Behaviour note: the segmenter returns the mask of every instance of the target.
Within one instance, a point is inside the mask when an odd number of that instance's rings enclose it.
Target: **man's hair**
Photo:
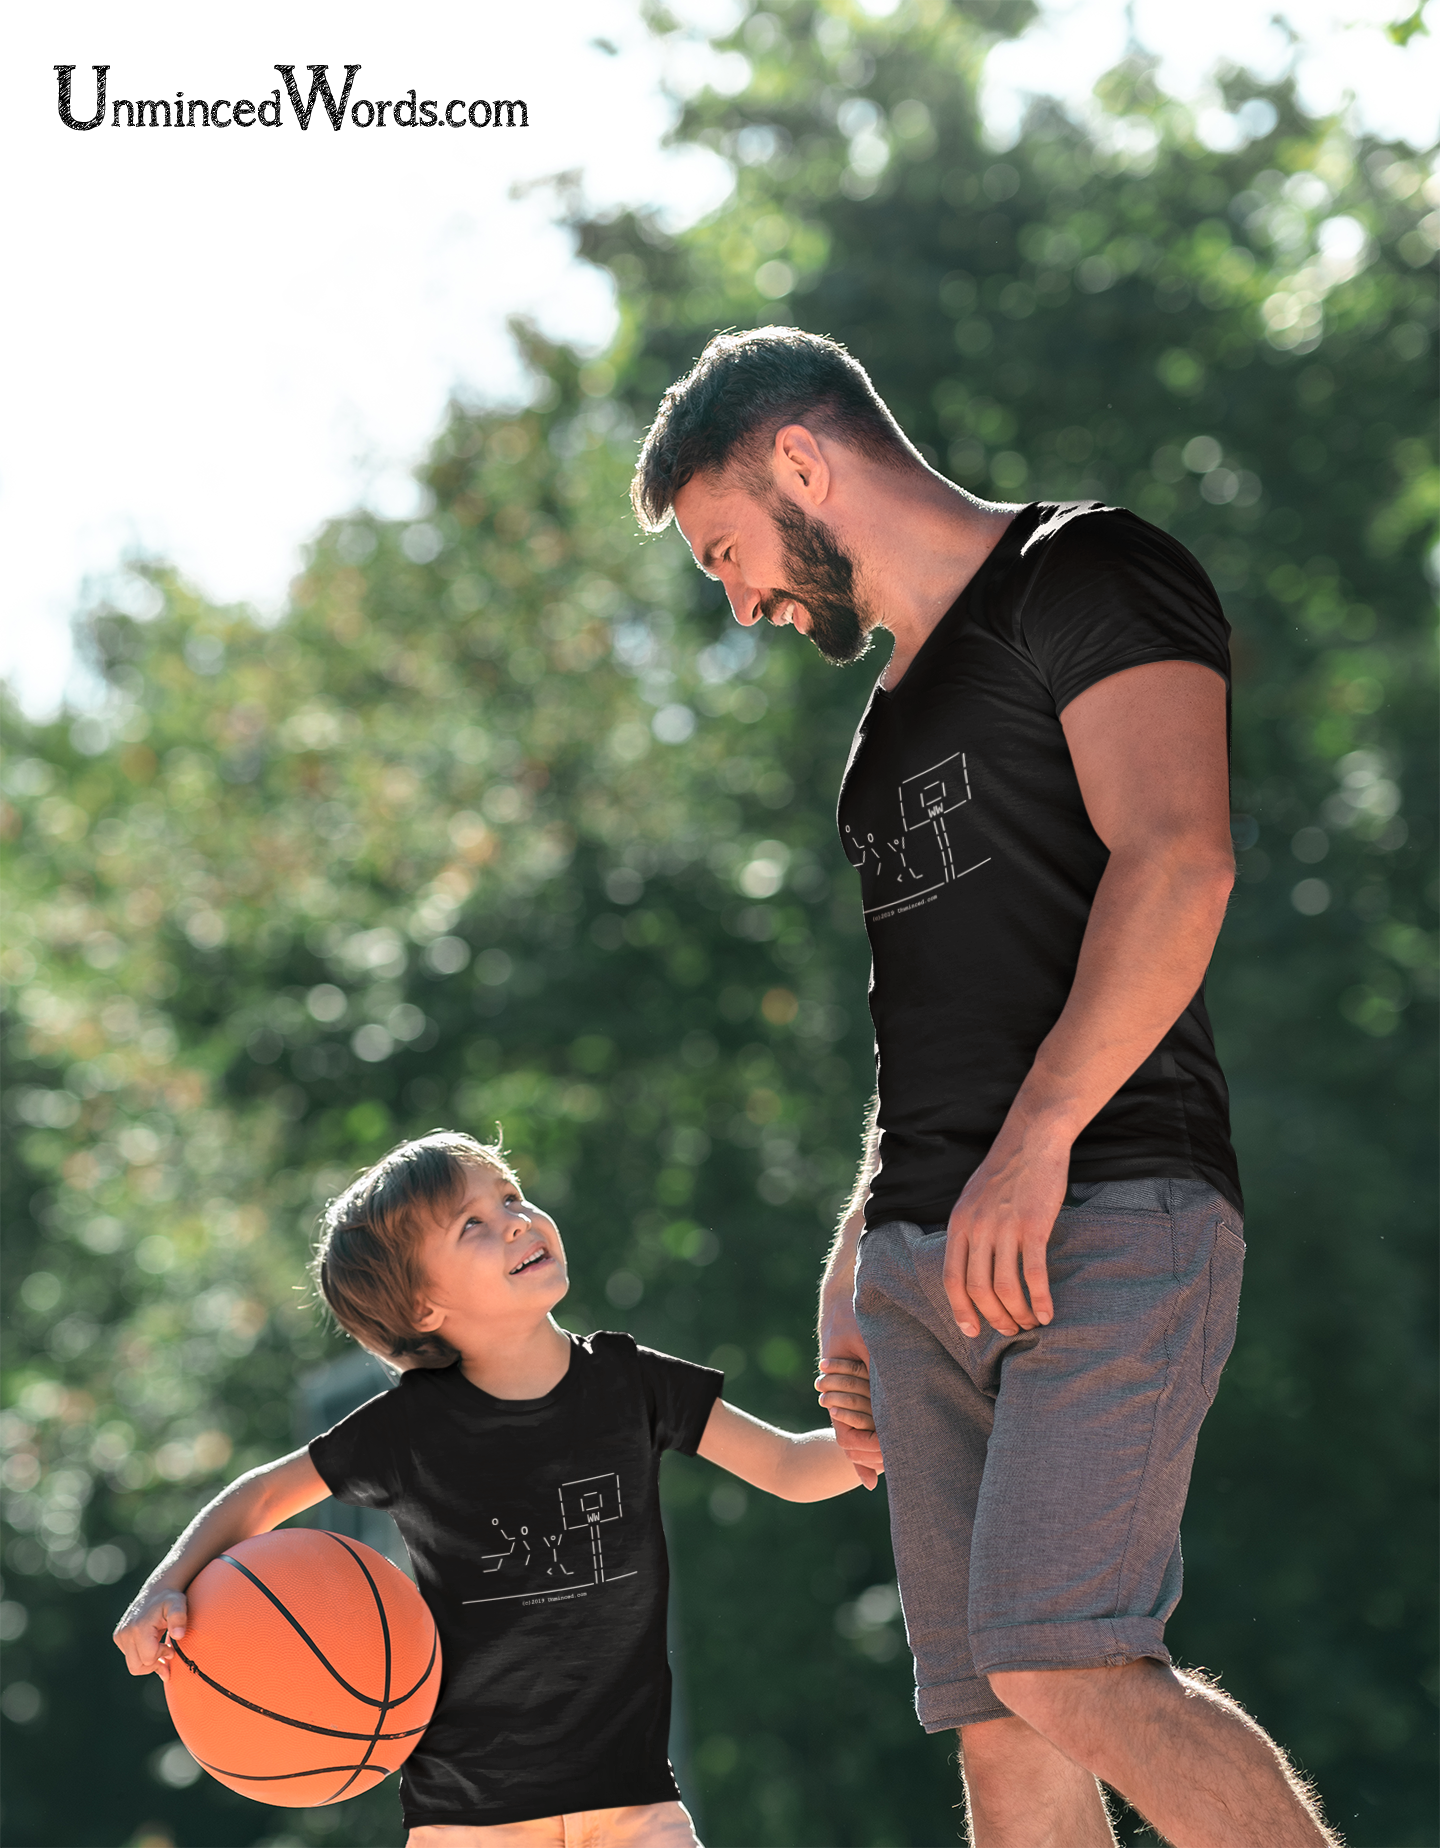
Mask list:
[[[787,423],[804,423],[849,444],[870,459],[894,467],[924,466],[860,364],[838,341],[790,327],[773,326],[712,337],[692,369],[666,391],[643,444],[631,486],[631,501],[644,531],[660,532],[672,518],[675,496],[696,474],[721,474],[733,464],[743,469],[749,488],[761,499],[770,496],[767,446]]]
[[[393,1148],[323,1209],[311,1270],[316,1289],[339,1323],[361,1345],[384,1358],[406,1357],[427,1367],[446,1367],[457,1358],[457,1350],[440,1336],[415,1329],[415,1311],[426,1285],[420,1262],[420,1247],[434,1214],[454,1207],[464,1191],[467,1169],[486,1166],[507,1180],[516,1181],[499,1141],[490,1146],[465,1133],[439,1130]]]

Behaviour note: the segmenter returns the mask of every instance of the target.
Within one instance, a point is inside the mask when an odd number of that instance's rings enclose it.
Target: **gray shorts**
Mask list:
[[[1169,1662],[1162,1632],[1181,1592],[1180,1524],[1198,1432],[1233,1344],[1244,1249],[1240,1216],[1208,1183],[1148,1178],[1072,1186],[1047,1248],[1055,1317],[1049,1326],[1004,1337],[984,1325],[974,1341],[960,1334],[943,1287],[944,1229],[894,1221],[867,1232],[861,1244],[854,1303],[870,1355],[875,1418],[885,1460],[893,1544],[907,1634],[916,1665],[916,1712],[928,1733],[1005,1716],[985,1677],[1000,1670],[1116,1665],[1144,1656]]]

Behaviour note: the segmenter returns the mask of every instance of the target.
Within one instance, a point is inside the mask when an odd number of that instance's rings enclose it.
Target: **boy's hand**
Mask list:
[[[153,1672],[168,1682],[171,1653],[166,1644],[180,1641],[185,1633],[188,1614],[186,1599],[182,1592],[170,1588],[156,1592],[141,1605],[127,1613],[113,1634],[113,1640],[124,1655],[130,1674],[139,1676]]]
[[[815,1384],[822,1405],[829,1414],[838,1441],[867,1489],[873,1489],[884,1467],[873,1419],[868,1369],[865,1361],[853,1356],[844,1355],[822,1358]]]

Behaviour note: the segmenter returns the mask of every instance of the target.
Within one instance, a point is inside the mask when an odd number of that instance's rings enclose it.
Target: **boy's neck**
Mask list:
[[[487,1332],[484,1341],[471,1348],[460,1346],[460,1363],[463,1376],[481,1390],[494,1397],[509,1400],[530,1400],[544,1397],[558,1385],[568,1370],[571,1353],[570,1340],[548,1314],[543,1321],[522,1331]]]

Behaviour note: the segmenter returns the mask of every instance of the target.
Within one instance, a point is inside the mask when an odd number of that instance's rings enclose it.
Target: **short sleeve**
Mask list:
[[[1179,542],[1132,514],[1109,508],[1058,508],[1026,541],[1025,553],[1041,552],[1019,615],[1020,638],[1052,696],[1057,714],[1089,687],[1118,672],[1155,661],[1193,661],[1210,668],[1230,683],[1229,629],[1212,584],[1198,561]]]
[[[720,1371],[680,1359],[638,1345],[636,1350],[657,1449],[671,1449],[694,1456],[715,1402],[721,1392],[725,1376]]]
[[[399,1492],[396,1433],[399,1387],[378,1394],[308,1445],[312,1463],[335,1499],[349,1504],[383,1509],[393,1504]]]

